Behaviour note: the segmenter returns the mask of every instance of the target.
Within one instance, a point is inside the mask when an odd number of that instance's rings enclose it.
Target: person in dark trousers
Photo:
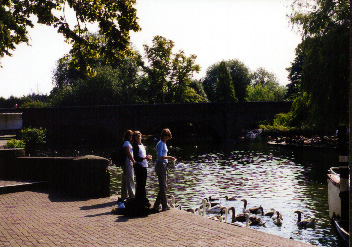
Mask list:
[[[157,161],[155,166],[155,170],[158,178],[159,184],[159,192],[156,200],[153,207],[153,211],[154,211],[158,212],[160,203],[161,203],[162,207],[162,211],[165,211],[170,209],[170,208],[167,204],[166,191],[167,193],[167,162],[171,160],[171,161],[175,161],[176,159],[175,157],[169,156],[167,155],[168,151],[167,147],[166,142],[172,138],[171,130],[167,129],[163,129],[161,133],[161,138],[156,147],[157,155]]]
[[[135,198],[137,199],[149,207],[150,205],[148,199],[147,201],[146,192],[146,188],[147,174],[148,160],[149,162],[152,158],[151,154],[147,156],[145,147],[142,143],[142,134],[138,131],[134,131],[133,136],[133,156],[135,161],[134,166],[134,170],[136,178],[136,191]]]

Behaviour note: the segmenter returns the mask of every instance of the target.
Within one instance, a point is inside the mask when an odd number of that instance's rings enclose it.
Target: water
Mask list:
[[[334,229],[332,229],[328,213],[327,171],[330,166],[336,166],[337,155],[335,151],[323,149],[302,149],[282,148],[275,146],[267,146],[265,142],[241,142],[237,144],[229,144],[217,147],[209,146],[174,146],[169,148],[169,154],[178,157],[178,162],[182,162],[184,166],[169,173],[168,186],[168,195],[174,195],[177,204],[181,204],[183,209],[199,206],[203,197],[220,198],[221,204],[228,207],[233,206],[236,210],[236,214],[242,213],[243,207],[243,198],[249,202],[247,208],[261,205],[267,213],[272,207],[283,215],[283,226],[277,227],[269,217],[262,217],[266,223],[266,227],[254,226],[250,227],[261,231],[289,238],[319,246],[342,246]],[[157,177],[152,166],[148,168],[147,192],[149,199],[153,203],[158,191]],[[296,226],[297,216],[293,211],[301,210],[303,219],[315,216],[318,220],[314,229],[300,229]],[[120,190],[121,182],[121,170],[111,166],[112,181],[111,186],[113,193]],[[154,143],[148,147],[148,153],[155,155]],[[234,201],[227,201],[223,198],[226,196],[238,198]],[[227,221],[231,220],[230,213]]]

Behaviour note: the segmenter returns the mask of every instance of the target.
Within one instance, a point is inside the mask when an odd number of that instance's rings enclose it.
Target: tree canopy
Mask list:
[[[129,31],[139,31],[140,27],[137,22],[136,10],[133,6],[136,0],[105,1],[93,0],[87,0],[83,1],[77,0],[28,0],[24,1],[12,0],[0,0],[0,58],[6,55],[11,56],[17,45],[21,43],[29,43],[28,28],[34,27],[33,16],[37,17],[37,22],[41,24],[49,25],[57,28],[58,32],[62,33],[68,43],[73,44],[69,56],[70,65],[84,72],[90,72],[90,68],[86,62],[86,58],[96,58],[102,55],[106,59],[112,62],[132,53],[129,47],[130,38]],[[86,26],[89,23],[98,23],[99,27],[99,33],[104,39],[93,38],[87,34],[88,30]],[[68,8],[72,9],[76,15],[76,23],[72,28],[66,17],[66,12]]]

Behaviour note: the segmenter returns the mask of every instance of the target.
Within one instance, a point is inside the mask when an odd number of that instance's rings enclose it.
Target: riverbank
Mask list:
[[[192,214],[185,211],[174,209],[156,214],[152,214],[146,217],[132,218],[111,214],[111,210],[116,204],[117,197],[82,200],[61,197],[54,194],[49,194],[42,190],[31,190],[0,195],[0,242],[2,246],[312,246],[308,244],[247,228],[239,227],[211,220],[201,216]]]

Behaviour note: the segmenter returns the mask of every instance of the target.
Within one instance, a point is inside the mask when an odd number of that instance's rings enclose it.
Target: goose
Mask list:
[[[277,210],[276,212],[277,216],[276,219],[273,220],[273,223],[278,226],[281,226],[282,224],[282,220],[280,216],[280,214]]]
[[[238,200],[234,197],[228,198],[230,197],[226,196],[225,197],[226,201],[233,201]]]
[[[259,206],[259,207],[250,208],[248,209],[250,213],[255,214],[261,214],[262,216],[264,215],[264,211],[262,207],[263,206]],[[247,201],[246,199],[242,199],[240,200],[244,202],[244,213],[245,213],[247,205]]]
[[[276,209],[272,208],[271,207],[270,212],[265,213],[264,216],[272,217],[274,215],[275,211],[275,210]]]
[[[305,227],[310,227],[314,228],[315,226],[316,219],[317,218],[313,217],[309,220],[301,220],[301,216],[302,212],[298,210],[293,212],[298,214],[298,218],[297,223],[296,223],[298,227],[302,227],[307,228]]]

